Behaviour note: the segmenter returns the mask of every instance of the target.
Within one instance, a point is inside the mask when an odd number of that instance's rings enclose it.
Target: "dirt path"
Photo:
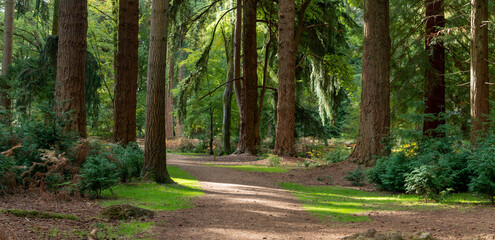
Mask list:
[[[200,180],[201,186],[206,194],[195,200],[196,208],[181,210],[174,212],[164,212],[165,222],[157,223],[158,238],[163,239],[339,239],[345,236],[345,232],[335,233],[305,212],[298,200],[287,191],[280,189],[272,179],[261,173],[252,173],[236,171],[231,169],[205,166],[197,160],[186,159],[187,157],[174,155],[169,158],[169,164],[177,166],[189,172]]]
[[[165,219],[157,221],[155,231],[157,239],[338,239],[373,228],[383,233],[390,231],[400,231],[404,233],[429,232],[435,237],[441,239],[495,239],[495,223],[493,219],[495,212],[493,208],[475,207],[466,210],[450,209],[415,212],[403,211],[371,212],[367,214],[372,220],[368,222],[348,223],[325,223],[313,217],[303,209],[301,203],[287,191],[279,188],[277,182],[286,181],[285,177],[277,174],[244,172],[223,168],[204,166],[208,159],[174,155],[168,157],[168,163],[188,171],[198,179],[205,194],[195,200],[195,208],[188,209],[171,212],[160,212],[157,219]],[[236,158],[237,164],[243,161]],[[480,238],[470,236],[485,236]]]

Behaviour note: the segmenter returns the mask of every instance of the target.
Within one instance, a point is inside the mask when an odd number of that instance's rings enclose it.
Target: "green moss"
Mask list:
[[[135,184],[120,184],[113,188],[113,193],[107,190],[102,193],[103,198],[114,198],[110,200],[102,200],[101,205],[105,206],[128,204],[154,211],[165,211],[174,210],[192,207],[191,200],[195,197],[202,195],[204,193],[200,190],[199,183],[195,178],[185,171],[177,167],[169,166],[168,169],[169,173],[174,181],[179,184],[167,185],[162,185],[151,182],[142,182]]]
[[[421,197],[416,195],[392,194],[381,192],[370,192],[357,190],[349,188],[329,186],[307,186],[291,183],[281,183],[280,185],[285,189],[291,190],[293,194],[299,198],[303,203],[304,208],[311,213],[325,221],[342,222],[354,222],[371,221],[371,219],[365,214],[372,211],[421,211],[436,210],[446,208],[455,208],[459,210],[466,209],[472,204],[478,204],[483,202],[480,198],[476,198],[468,194],[453,194],[440,203],[427,203],[421,202]]]
[[[6,214],[11,214],[20,217],[38,218],[51,219],[63,219],[74,220],[76,221],[81,220],[78,217],[72,214],[64,214],[48,212],[36,210],[32,210],[12,209],[4,209],[0,211],[0,212]]]
[[[241,171],[252,172],[257,172],[276,173],[284,173],[289,171],[289,169],[280,167],[270,167],[262,165],[224,165],[208,164],[204,164],[207,166],[218,167],[225,168],[229,168]]]

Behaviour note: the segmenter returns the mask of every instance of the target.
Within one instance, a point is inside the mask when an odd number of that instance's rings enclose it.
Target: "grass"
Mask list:
[[[257,172],[276,173],[284,173],[289,171],[289,169],[280,167],[270,167],[262,165],[224,165],[208,164],[204,164],[207,166],[219,167],[224,168],[229,168],[241,171],[252,172]]]
[[[192,207],[191,199],[203,194],[199,186],[199,182],[187,172],[177,167],[172,166],[168,166],[169,173],[177,185],[161,185],[151,182],[143,182],[135,184],[120,184],[113,188],[112,191],[107,190],[102,193],[103,197],[108,199],[101,202],[102,206],[107,206],[124,204],[128,204],[154,211],[168,211]]]
[[[398,194],[394,195],[388,193],[378,192],[369,192],[357,190],[349,188],[329,186],[307,186],[291,183],[281,183],[280,185],[285,189],[291,190],[303,203],[304,208],[312,214],[325,221],[340,222],[356,222],[371,221],[371,219],[364,214],[371,211],[425,211],[445,208],[462,207],[466,208],[473,204],[487,203],[486,202],[469,194],[453,194],[440,203],[427,203],[421,202],[422,197],[415,195]]]
[[[72,214],[64,214],[48,212],[36,210],[32,210],[12,209],[4,209],[0,211],[0,212],[6,214],[10,214],[14,215],[18,217],[42,218],[45,219],[64,219],[77,221],[80,220],[78,217]]]

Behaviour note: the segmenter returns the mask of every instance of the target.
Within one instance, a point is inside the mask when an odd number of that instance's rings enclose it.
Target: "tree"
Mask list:
[[[166,69],[166,55],[169,17],[168,13],[169,5],[169,0],[153,0],[152,5],[148,68],[146,105],[145,128],[145,153],[144,168],[145,176],[149,176],[152,172],[157,183],[174,183],[167,172],[166,157],[166,130],[165,126],[166,92],[166,83],[165,79]]]
[[[227,83],[224,90],[223,99],[223,128],[222,132],[223,142],[223,151],[226,155],[231,153],[231,147],[230,140],[231,134],[230,130],[231,126],[232,104],[233,86],[232,80],[234,79],[233,46],[233,41],[234,33],[231,38],[227,37],[222,30],[222,34],[225,46],[225,50],[227,65]]]
[[[5,0],[4,25],[3,47],[2,64],[2,74],[3,76],[7,75],[8,67],[12,64],[13,46],[13,41],[14,19],[14,0]],[[9,87],[7,83],[3,83],[0,87],[1,92],[0,93],[0,103],[6,110],[10,110],[10,100],[7,92],[10,87]],[[7,121],[11,121],[10,120],[7,116]]]
[[[294,146],[295,110],[295,62],[296,52],[294,34],[295,23],[294,22],[295,15],[294,0],[280,0],[279,5],[279,27],[278,56],[279,67],[278,70],[278,90],[277,113],[276,139],[275,148],[275,153],[280,156],[286,156],[290,157],[297,156]]]
[[[362,65],[362,85],[360,118],[358,138],[355,149],[349,158],[361,163],[368,165],[372,165],[376,162],[373,156],[382,155],[384,148],[382,141],[389,136],[390,116],[390,84],[389,80],[390,72],[390,49],[391,43],[389,25],[389,0],[364,0],[364,31]]]
[[[51,34],[52,36],[56,36],[58,35],[59,27],[59,16],[60,0],[55,0],[54,3],[53,12],[52,25],[52,29]]]
[[[76,130],[82,138],[86,138],[86,118],[85,95],[85,75],[86,53],[86,39],[88,23],[87,22],[87,0],[65,0],[60,2],[59,23],[59,32],[56,81],[55,91],[57,112],[61,116],[70,115],[70,123],[66,125],[66,130]]]
[[[173,110],[173,95],[171,90],[173,89],[174,69],[175,64],[174,63],[173,55],[173,51],[170,51],[169,62],[170,65],[169,70],[169,76],[166,82],[166,134],[166,138],[171,140],[174,136],[174,131]]]
[[[258,110],[257,102],[258,98],[258,94],[257,89],[258,85],[257,66],[257,47],[256,16],[257,0],[244,0],[243,13],[243,41],[242,43],[244,55],[243,62],[243,71],[244,75],[241,88],[241,117],[240,134],[238,146],[236,153],[239,154],[246,153],[252,155],[256,155],[257,152],[256,147],[257,144],[256,139],[256,132],[255,127],[257,118]]]
[[[136,117],[137,95],[138,61],[138,42],[139,20],[139,0],[120,0],[119,7],[119,25],[117,61],[117,74],[115,90],[115,115],[114,138],[114,142],[122,142],[124,145],[130,142],[135,141],[136,137]]]
[[[423,133],[428,136],[439,137],[443,135],[439,130],[434,130],[445,123],[445,120],[442,115],[445,111],[445,49],[441,40],[436,37],[445,25],[445,20],[443,6],[443,0],[426,0],[426,31],[425,48],[428,54],[429,60],[425,70],[425,114],[428,114],[423,123]]]
[[[472,124],[471,133],[471,142],[476,142],[480,135],[487,131],[489,127],[489,117],[489,92],[488,51],[488,0],[471,0],[471,55],[470,80],[471,86],[470,90],[471,100],[471,120]]]

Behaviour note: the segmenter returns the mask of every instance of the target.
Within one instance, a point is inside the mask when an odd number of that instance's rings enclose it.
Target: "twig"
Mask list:
[[[218,90],[218,89],[227,84],[234,81],[241,80],[244,78],[242,77],[234,79],[233,79],[223,83],[215,88],[215,89],[211,91],[205,95],[201,97],[198,101],[200,101],[204,99],[206,97],[212,94]]]

